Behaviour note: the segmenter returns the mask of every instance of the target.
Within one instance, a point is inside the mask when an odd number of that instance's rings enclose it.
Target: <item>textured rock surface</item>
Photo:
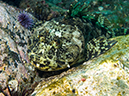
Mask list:
[[[27,94],[29,93],[25,92],[26,88],[29,92],[28,88],[30,88],[31,84],[29,84],[29,83],[31,76],[30,74],[25,67],[25,62],[29,62],[27,59],[27,54],[26,52],[27,48],[26,43],[27,45],[27,37],[30,33],[31,32],[27,29],[23,28],[19,22],[17,21],[17,17],[19,13],[20,10],[14,7],[8,5],[4,3],[0,3],[0,92],[7,96],[18,96]],[[32,71],[31,73],[33,74]],[[33,75],[32,77],[34,77]],[[26,83],[28,84],[25,84]],[[30,87],[27,87],[28,86]]]
[[[27,49],[28,37],[30,36],[31,32],[27,29],[23,28],[17,20],[17,16],[19,13],[19,9],[9,6],[5,4],[1,3],[0,6],[0,26],[2,26],[0,29],[0,59],[1,57],[0,64],[0,90],[1,94],[3,94],[7,96],[11,96],[13,92],[11,93],[9,91],[14,90],[14,96],[26,95],[27,96],[31,93],[37,84],[39,84],[38,85],[32,94],[34,96],[34,94],[38,96],[44,95],[51,96],[59,96],[63,95],[74,96],[82,96],[86,95],[101,96],[107,95],[114,96],[121,95],[128,96],[129,94],[129,60],[129,36],[123,36],[115,38],[113,39],[119,42],[108,51],[104,54],[94,59],[87,62],[85,62],[81,65],[75,68],[69,69],[68,71],[64,72],[59,75],[52,76],[48,78],[46,78],[38,77],[38,79],[34,79],[40,74],[35,74],[35,71],[29,72],[29,70],[24,65],[29,62],[28,58],[27,57]],[[44,72],[41,73],[44,77],[46,76]],[[39,81],[37,80],[41,80],[40,84]],[[15,93],[16,90],[17,93]],[[46,73],[49,74],[51,73]]]
[[[22,62],[18,54],[19,54],[20,50],[19,51],[17,48],[19,47],[17,47],[15,43],[17,43],[13,40],[14,38],[9,34],[11,34],[9,30],[8,31],[6,30],[2,30],[0,27],[0,55],[1,59],[0,64],[1,68],[0,81],[0,86],[1,84],[3,89],[8,85],[6,85],[10,75],[13,75],[13,73],[16,74],[12,77],[17,77],[18,80],[18,77],[20,81],[21,74],[22,75],[26,77],[28,77],[27,72],[28,71],[26,71],[24,66],[22,66]],[[20,25],[18,24],[16,24],[16,20],[14,20],[13,16],[15,16],[8,13],[9,10],[12,14],[13,11],[16,15],[16,9],[9,6],[5,7],[7,8],[2,7],[7,5],[5,4],[0,3],[0,23],[4,29],[5,28],[8,27],[9,29],[14,31],[15,32],[16,32],[12,23],[15,23],[16,25],[15,27]],[[23,71],[24,69],[24,73]],[[8,12],[7,10],[8,9]],[[19,48],[20,49],[20,46]]]
[[[67,75],[62,78],[56,78],[52,80],[47,81],[43,81],[39,83],[39,84],[33,93],[34,94],[36,94],[36,96],[46,96],[44,95],[51,96],[59,96],[63,95],[74,96],[106,96],[128,96],[129,94],[129,35],[125,36],[122,36],[114,38],[113,39],[118,41],[119,42],[108,51],[100,56],[87,62],[84,62],[83,65],[77,67],[73,69],[71,69],[71,71],[75,71],[69,75]]]

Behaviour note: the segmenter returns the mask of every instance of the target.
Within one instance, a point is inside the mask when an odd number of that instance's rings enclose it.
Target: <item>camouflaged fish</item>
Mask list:
[[[91,36],[86,36],[84,31],[83,33],[83,31],[79,29],[79,26],[75,24],[75,25],[68,24],[61,22],[59,22],[55,20],[50,20],[52,21],[46,21],[45,23],[41,23],[37,25],[32,30],[28,31],[24,29],[20,29],[22,28],[24,28],[17,24],[19,23],[14,22],[15,28],[14,27],[12,23],[7,24],[6,28],[0,27],[3,30],[9,34],[12,39],[17,43],[17,47],[19,54],[23,54],[21,55],[21,59],[26,59],[23,53],[28,47],[28,55],[30,63],[31,64],[36,68],[42,71],[54,71],[61,70],[66,68],[70,68],[71,66],[80,62],[83,62],[98,56],[111,48],[116,42],[117,41],[105,39],[107,38],[103,36],[98,36],[95,38],[93,38],[88,40],[85,38],[89,38]],[[99,18],[93,18],[94,19],[101,25],[103,25],[104,28],[108,30],[109,29],[111,29],[106,26],[104,25],[109,23],[100,23]],[[13,30],[10,30],[9,25],[13,26],[12,28],[14,28]],[[30,32],[34,34],[27,34],[25,33]],[[105,21],[104,17],[102,20]],[[99,17],[101,15],[97,16]],[[70,20],[69,17],[68,20]],[[16,21],[15,18],[14,21]],[[92,27],[91,30],[93,30]],[[74,22],[77,23],[79,22]]]
[[[29,39],[28,47],[29,46],[28,54],[30,62],[30,63],[38,69],[42,71],[55,71],[67,68],[71,68],[69,67],[80,62],[86,61],[93,58],[98,56],[111,48],[116,42],[117,41],[111,40],[112,41],[108,40],[105,36],[97,36],[97,38],[93,38],[89,40],[85,39],[90,37],[91,36],[86,36],[84,32],[80,30],[78,25],[75,23],[79,23],[78,22],[77,20],[74,24],[70,24],[75,21],[70,21],[70,18],[77,17],[87,20],[87,17],[91,24],[91,21],[94,20],[102,27],[106,29],[108,31],[105,31],[109,33],[112,31],[111,24],[105,17],[100,14],[98,14],[92,15],[94,14],[86,15],[89,6],[85,5],[87,4],[80,5],[80,3],[76,2],[74,4],[70,6],[70,8],[66,17],[66,22],[71,22],[69,23],[64,23],[59,21],[59,22],[55,20],[48,21],[33,29],[33,34]],[[81,12],[86,14],[84,14],[80,16],[80,14]],[[79,24],[81,24],[80,21]],[[92,27],[91,30],[93,30]],[[93,26],[95,25],[90,25]]]
[[[93,39],[87,43],[87,48],[85,48],[85,42],[83,33],[79,30],[77,26],[66,25],[55,21],[48,21],[33,30],[34,32],[32,36],[30,37],[28,46],[29,46],[28,54],[29,56],[30,63],[40,70],[45,71],[55,71],[67,68],[71,68],[69,67],[81,61],[85,61],[93,58],[103,53],[112,47],[116,42],[117,41],[112,41],[108,40],[103,36],[96,38]]]

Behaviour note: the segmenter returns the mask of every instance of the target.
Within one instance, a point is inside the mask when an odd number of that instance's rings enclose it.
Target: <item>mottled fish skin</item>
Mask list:
[[[67,68],[71,68],[69,67],[77,63],[86,61],[95,57],[96,57],[110,49],[116,42],[117,41],[112,40],[108,40],[106,37],[102,36],[93,39],[88,42],[86,48],[85,47],[85,42],[83,34],[77,27],[77,26],[66,25],[55,21],[48,21],[43,24],[33,29],[33,35],[29,38],[29,42],[28,44],[29,48],[28,53],[30,62],[33,66],[42,71],[54,71],[61,70]]]
[[[48,21],[33,30],[34,31],[32,36],[29,38],[29,42],[28,44],[29,48],[28,53],[30,61],[30,63],[40,70],[45,71],[55,71],[59,70],[64,69],[71,66],[71,65],[75,64],[81,53],[83,53],[85,46],[84,48],[85,43],[84,41],[84,37],[81,31],[75,26],[68,25],[62,24],[58,23],[60,22],[52,21]]]
[[[69,67],[81,61],[85,62],[84,61],[95,58],[96,57],[110,49],[115,43],[116,45],[116,41],[111,41],[106,39],[106,37],[102,36],[93,39],[87,42],[85,40],[83,32],[79,30],[78,26],[73,26],[65,24],[55,21],[48,21],[44,23],[39,23],[35,24],[35,26],[31,31],[20,26],[17,20],[13,20],[16,22],[7,22],[7,24],[8,25],[4,26],[2,24],[0,28],[10,35],[10,36],[14,41],[16,43],[16,47],[18,52],[17,54],[20,55],[20,58],[19,58],[21,62],[26,62],[31,64],[36,68],[42,71],[54,71],[61,70],[67,68],[71,68]],[[101,25],[107,26],[108,27],[107,23],[103,23],[104,21],[101,22],[101,18],[99,16],[104,17],[100,15],[97,17]],[[102,18],[102,20],[105,20],[109,21],[106,19]],[[26,55],[28,52],[28,58],[25,57],[27,57]],[[10,18],[14,19],[16,18],[12,17]],[[11,25],[12,28],[11,29],[9,25]],[[85,46],[86,44],[86,48]]]
[[[101,27],[106,29],[108,34],[112,35],[111,36],[111,37],[115,37],[114,27],[112,23],[111,25],[111,22],[107,19],[109,18],[107,18],[101,14],[100,13],[98,14],[99,13],[95,13],[91,15],[95,17],[94,18],[97,20],[96,24]]]
[[[104,36],[100,36],[100,37],[92,39],[92,40],[87,43],[86,57],[86,60],[93,59],[93,58],[98,56],[104,53],[110,49],[111,47],[117,43],[117,41],[113,40],[109,40],[105,37]]]

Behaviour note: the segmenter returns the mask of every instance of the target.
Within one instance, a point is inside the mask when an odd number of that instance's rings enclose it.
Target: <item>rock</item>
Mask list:
[[[44,76],[42,77],[39,76],[38,71],[34,70],[29,65],[29,61],[27,57],[27,45],[29,36],[32,34],[30,30],[26,29],[20,25],[21,24],[17,21],[17,17],[19,13],[19,9],[9,6],[3,3],[0,3],[0,37],[0,59],[1,57],[0,64],[0,90],[2,95],[9,96],[17,96],[21,95],[25,96],[35,96],[33,95],[40,96],[45,95],[50,96],[55,95],[53,96],[58,96],[65,95],[74,96],[78,95],[79,96],[90,95],[99,96],[108,95],[112,96],[119,95],[123,95],[127,96],[129,93],[129,79],[128,81],[129,75],[129,35],[117,37],[112,39],[118,41],[116,45],[106,52],[98,57],[83,63],[77,67],[74,68],[74,67],[65,72],[59,73],[58,71],[58,75],[51,76],[50,73],[40,72]],[[11,88],[15,90],[13,92],[11,92]],[[42,78],[46,76],[48,78]],[[28,69],[26,68],[28,65]],[[55,72],[50,72],[53,73]]]
[[[27,37],[24,37],[31,32],[30,31],[21,26],[21,24],[17,21],[17,17],[19,13],[20,9],[10,6],[4,3],[0,3],[0,92],[3,92],[5,96],[19,96],[18,94],[22,95],[25,94],[29,94],[25,91],[27,90],[27,92],[31,85],[30,83],[29,85],[30,79],[31,81],[31,73],[34,74],[31,72],[30,74],[28,71],[25,67],[25,62],[30,62],[25,60],[27,60],[26,54],[27,56],[27,51],[26,53],[27,48],[26,44],[27,40]],[[14,92],[15,95],[12,95],[12,91]],[[10,93],[11,95],[9,95]],[[25,87],[26,86],[28,87]],[[27,93],[24,93],[25,92]]]
[[[2,93],[0,93],[0,96],[6,96]]]
[[[115,96],[122,95],[126,96],[129,95],[129,35],[125,36],[121,36],[111,39],[118,41],[118,43],[105,53],[98,57],[83,63],[82,65],[72,69],[68,70],[68,73],[70,72],[72,72],[71,74],[61,77],[56,76],[54,79],[48,79],[48,81],[45,80],[39,83],[37,87],[35,89],[31,96],[33,96],[35,93],[35,96],[46,96],[44,95],[51,96],[92,96],[105,96],[103,95],[111,96]],[[61,74],[63,74],[67,73],[67,72],[65,72]]]
[[[17,91],[18,87],[18,81],[16,80],[12,80],[8,82],[9,87],[10,91]]]

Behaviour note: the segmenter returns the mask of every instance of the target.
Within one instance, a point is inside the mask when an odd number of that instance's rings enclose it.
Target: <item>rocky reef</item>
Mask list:
[[[109,6],[101,7],[105,4],[107,4],[107,0],[100,0],[85,4],[77,2],[72,3],[68,11],[58,6],[51,3],[46,2],[42,0],[41,1],[37,0],[38,6],[31,2],[31,4],[26,0],[28,2],[23,2],[20,4],[29,4],[29,7],[21,6],[26,8],[27,18],[31,18],[33,20],[33,24],[32,28],[26,28],[19,22],[18,17],[23,10],[9,5],[0,1],[0,62],[0,95],[5,96],[63,96],[61,95],[68,96],[102,96],[106,95],[115,96],[129,96],[129,44],[128,26],[128,19],[124,10],[126,20],[122,22],[112,21],[108,21],[112,19],[110,14],[106,16],[104,10],[110,8]],[[36,11],[46,7],[46,9],[37,13],[39,11]],[[124,6],[124,3],[120,3],[120,6]],[[40,15],[42,17],[36,17],[36,14]],[[95,13],[91,7],[95,8]],[[96,8],[98,8],[100,12],[98,12]],[[119,13],[123,12],[123,8]],[[124,26],[123,22],[127,23]],[[110,13],[112,11],[105,11]],[[57,9],[59,10],[54,10],[54,8]],[[34,9],[37,8],[37,10]],[[52,8],[52,10],[49,9]],[[81,13],[81,15],[78,14]]]

